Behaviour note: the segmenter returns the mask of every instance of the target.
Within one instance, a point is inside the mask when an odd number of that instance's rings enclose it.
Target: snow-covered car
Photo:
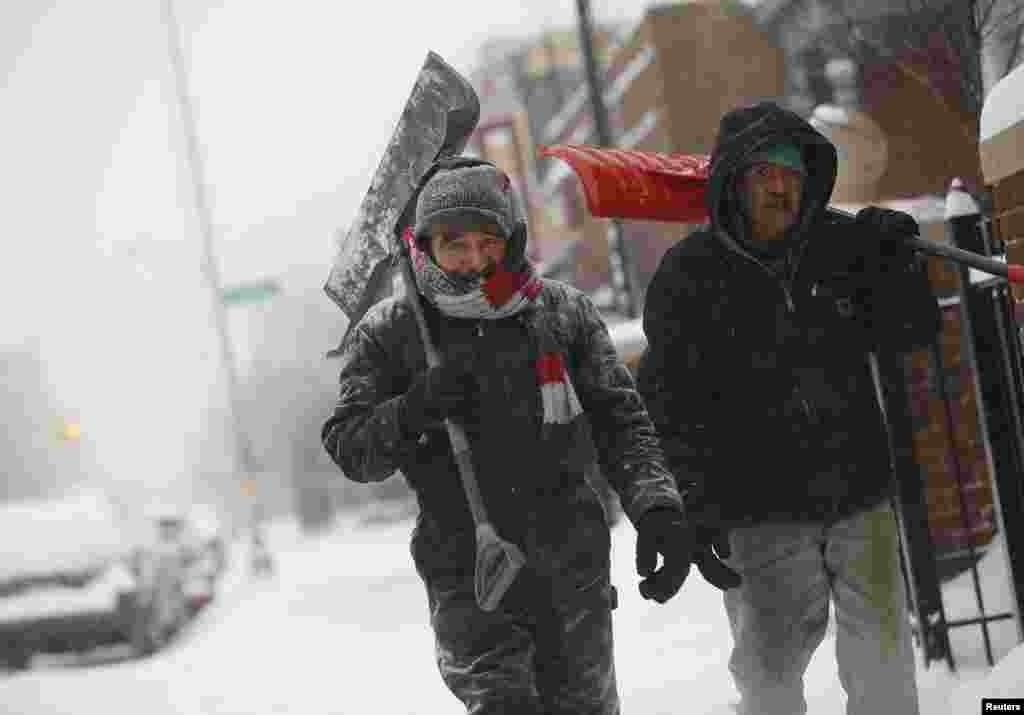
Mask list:
[[[0,661],[11,668],[26,668],[35,653],[79,652],[128,640],[142,655],[155,651],[181,624],[180,591],[167,576],[167,564],[155,553],[143,527],[101,492],[81,490],[56,498],[0,503]]]
[[[164,508],[160,510],[151,510],[150,515],[159,530],[161,543],[176,553],[182,568],[182,587],[186,605],[190,614],[194,614],[210,603],[215,597],[218,584],[227,564],[227,538],[222,521],[214,508],[204,504],[197,504],[186,508]]]
[[[161,533],[154,539],[147,539],[147,547],[137,550],[135,558],[135,569],[143,587],[137,593],[135,609],[137,613],[129,633],[129,640],[139,654],[148,655],[162,648],[188,621],[190,613],[186,591],[188,572],[178,545]]]

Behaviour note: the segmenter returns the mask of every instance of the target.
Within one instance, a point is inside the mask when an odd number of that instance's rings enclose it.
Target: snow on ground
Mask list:
[[[236,715],[331,713],[390,713],[399,714],[459,712],[458,704],[437,678],[422,588],[412,567],[407,546],[411,523],[360,529],[347,520],[328,535],[303,539],[293,525],[283,524],[269,530],[267,539],[276,558],[276,574],[263,580],[248,574],[245,549],[234,552],[231,571],[215,602],[170,649],[146,661],[125,660],[82,669],[67,659],[56,664],[50,658],[28,673],[0,676],[0,713],[14,715],[85,713]]]
[[[642,600],[635,588],[636,576],[631,572],[636,535],[628,524],[616,528],[613,544],[613,567],[621,596],[616,621],[616,657],[624,712],[666,715],[684,712],[726,715],[737,696],[727,665],[732,642],[721,594],[694,572],[674,600],[659,607]],[[951,636],[958,671],[951,674],[944,662],[933,662],[926,668],[918,651],[917,676],[922,714],[947,713],[955,715],[980,711],[980,698],[1006,693],[1024,698],[1024,668],[1012,667],[1024,660],[1024,647],[1019,646],[1014,625],[1009,620],[990,625],[994,658],[1002,670],[987,667],[979,627],[953,628]],[[839,682],[835,658],[835,633],[833,620],[825,639],[811,660],[805,679],[805,693],[811,715],[844,715],[846,696]],[[1010,593],[1001,539],[997,539],[979,566],[987,614],[1003,612],[1010,609]],[[946,583],[943,593],[948,619],[977,616],[969,571]],[[1000,662],[1016,646],[1011,657]]]
[[[992,669],[988,665],[980,626],[962,626],[951,629],[950,638],[957,668],[950,696],[950,713],[965,713],[977,711],[981,697],[1024,697],[1024,649],[1014,619],[990,622],[989,630],[992,653],[996,664]],[[1013,595],[1008,568],[1004,541],[1001,534],[996,536],[987,552],[978,565],[978,574],[985,614],[990,615],[1013,612]],[[971,618],[980,616],[971,572],[967,571],[943,586],[943,601],[947,620]],[[941,664],[933,665],[931,677],[939,677],[947,669]]]
[[[0,714],[43,715],[86,712],[218,715],[311,714],[458,715],[462,708],[443,686],[435,667],[424,593],[408,554],[409,520],[394,523],[346,518],[330,531],[317,537],[303,537],[292,523],[279,523],[267,532],[277,561],[275,576],[261,580],[248,573],[245,550],[238,550],[217,602],[167,651],[147,660],[93,661],[91,666],[42,658],[33,671],[0,678]],[[720,594],[694,572],[676,599],[662,607],[640,599],[633,570],[634,531],[625,522],[613,532],[613,569],[621,601],[615,615],[617,668],[624,713],[728,715],[736,694],[726,667],[731,641]],[[953,630],[959,669],[954,675],[941,663],[917,667],[923,713],[977,713],[982,696],[1022,695],[1019,673],[1024,673],[1024,650],[1008,635],[993,627],[993,645],[999,665],[987,668],[977,627]],[[845,701],[834,663],[834,636],[831,632],[813,659],[807,675],[807,698],[811,715],[841,715]],[[969,611],[974,594],[966,573],[947,585],[947,610],[957,618]],[[996,591],[1000,566],[995,548],[981,563],[987,593]],[[993,595],[988,611],[1003,607]]]

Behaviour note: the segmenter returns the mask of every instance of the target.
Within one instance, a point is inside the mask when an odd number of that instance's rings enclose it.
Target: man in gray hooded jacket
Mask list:
[[[761,715],[804,714],[803,673],[826,632],[831,602],[837,618],[837,661],[850,715],[918,713],[913,652],[899,559],[897,526],[891,501],[893,479],[884,415],[873,378],[871,353],[929,345],[940,326],[939,310],[920,262],[898,237],[918,230],[907,214],[868,206],[854,218],[826,209],[836,179],[837,155],[832,144],[800,117],[769,102],[731,111],[722,118],[705,195],[711,222],[672,247],[662,260],[647,293],[643,325],[650,344],[638,371],[638,382],[703,543],[719,545],[744,582],[724,595],[735,644],[729,664],[741,697],[740,712]]]
[[[706,578],[717,580],[726,569],[707,552],[694,556],[694,536],[648,415],[595,307],[582,293],[565,285],[536,277],[525,257],[526,227],[517,214],[508,176],[489,163],[465,158],[443,161],[427,174],[417,200],[414,231],[407,238],[419,294],[385,300],[373,307],[349,333],[341,350],[340,398],[322,433],[324,446],[347,477],[359,482],[380,481],[400,469],[416,494],[420,509],[412,540],[412,555],[427,592],[439,668],[446,684],[473,715],[613,715],[619,712],[613,660],[611,617],[616,595],[609,579],[610,534],[600,500],[584,478],[592,451],[585,445],[587,419],[601,467],[638,532],[637,563],[643,596],[664,603],[680,588],[694,558]],[[448,417],[465,426],[483,499],[497,532],[525,552],[526,564],[494,612],[480,610],[473,595],[474,527],[443,422]],[[428,369],[410,300],[418,300],[443,361],[441,367]],[[655,570],[658,552],[665,562]]]

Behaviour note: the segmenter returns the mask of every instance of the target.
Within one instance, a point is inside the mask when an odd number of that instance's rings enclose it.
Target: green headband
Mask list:
[[[796,146],[791,144],[773,144],[758,151],[749,157],[749,163],[763,162],[782,166],[803,173],[807,173],[800,149]]]

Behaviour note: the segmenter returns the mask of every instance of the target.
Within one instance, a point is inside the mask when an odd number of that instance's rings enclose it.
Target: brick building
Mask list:
[[[542,264],[549,263],[563,253],[568,244],[559,226],[553,225],[540,197],[535,158],[537,133],[569,102],[576,98],[576,92],[585,82],[582,57],[576,30],[550,29],[535,36],[524,38],[493,38],[481,47],[478,67],[469,77],[481,100],[481,118],[467,148],[467,153],[493,161],[511,176],[528,220],[531,239],[528,245],[531,259]],[[607,62],[617,51],[630,29],[619,25],[595,29],[595,51],[600,61]]]
[[[782,97],[784,86],[784,55],[750,12],[730,4],[705,0],[650,7],[607,66],[604,94],[617,147],[658,152],[710,153],[721,114],[739,104]],[[547,160],[539,167],[540,195],[553,226],[567,241],[575,241],[575,283],[582,289],[591,293],[610,283],[608,271],[607,221],[592,218],[583,203],[576,176],[559,160]],[[624,242],[636,287],[643,293],[664,251],[688,231],[685,225],[632,221],[622,223]],[[596,143],[585,86],[580,88],[537,137],[538,145]]]
[[[956,75],[962,70],[939,43],[933,49],[884,59],[880,56],[868,61],[865,56],[852,65],[853,77],[843,97],[835,97],[835,78],[828,75],[838,64],[849,64],[852,59],[829,49],[829,34],[847,31],[846,18],[851,16],[880,34],[908,32],[906,18],[894,16],[907,11],[905,3],[882,3],[868,0],[764,0],[756,8],[758,20],[777,39],[786,56],[785,102],[791,109],[808,117],[816,106],[836,102],[859,109],[877,123],[887,140],[888,162],[877,184],[877,195],[888,199],[926,194],[943,194],[952,178],[959,175],[973,192],[982,188],[976,136],[968,129],[972,122],[957,106]],[[924,81],[939,92],[930,91]]]

